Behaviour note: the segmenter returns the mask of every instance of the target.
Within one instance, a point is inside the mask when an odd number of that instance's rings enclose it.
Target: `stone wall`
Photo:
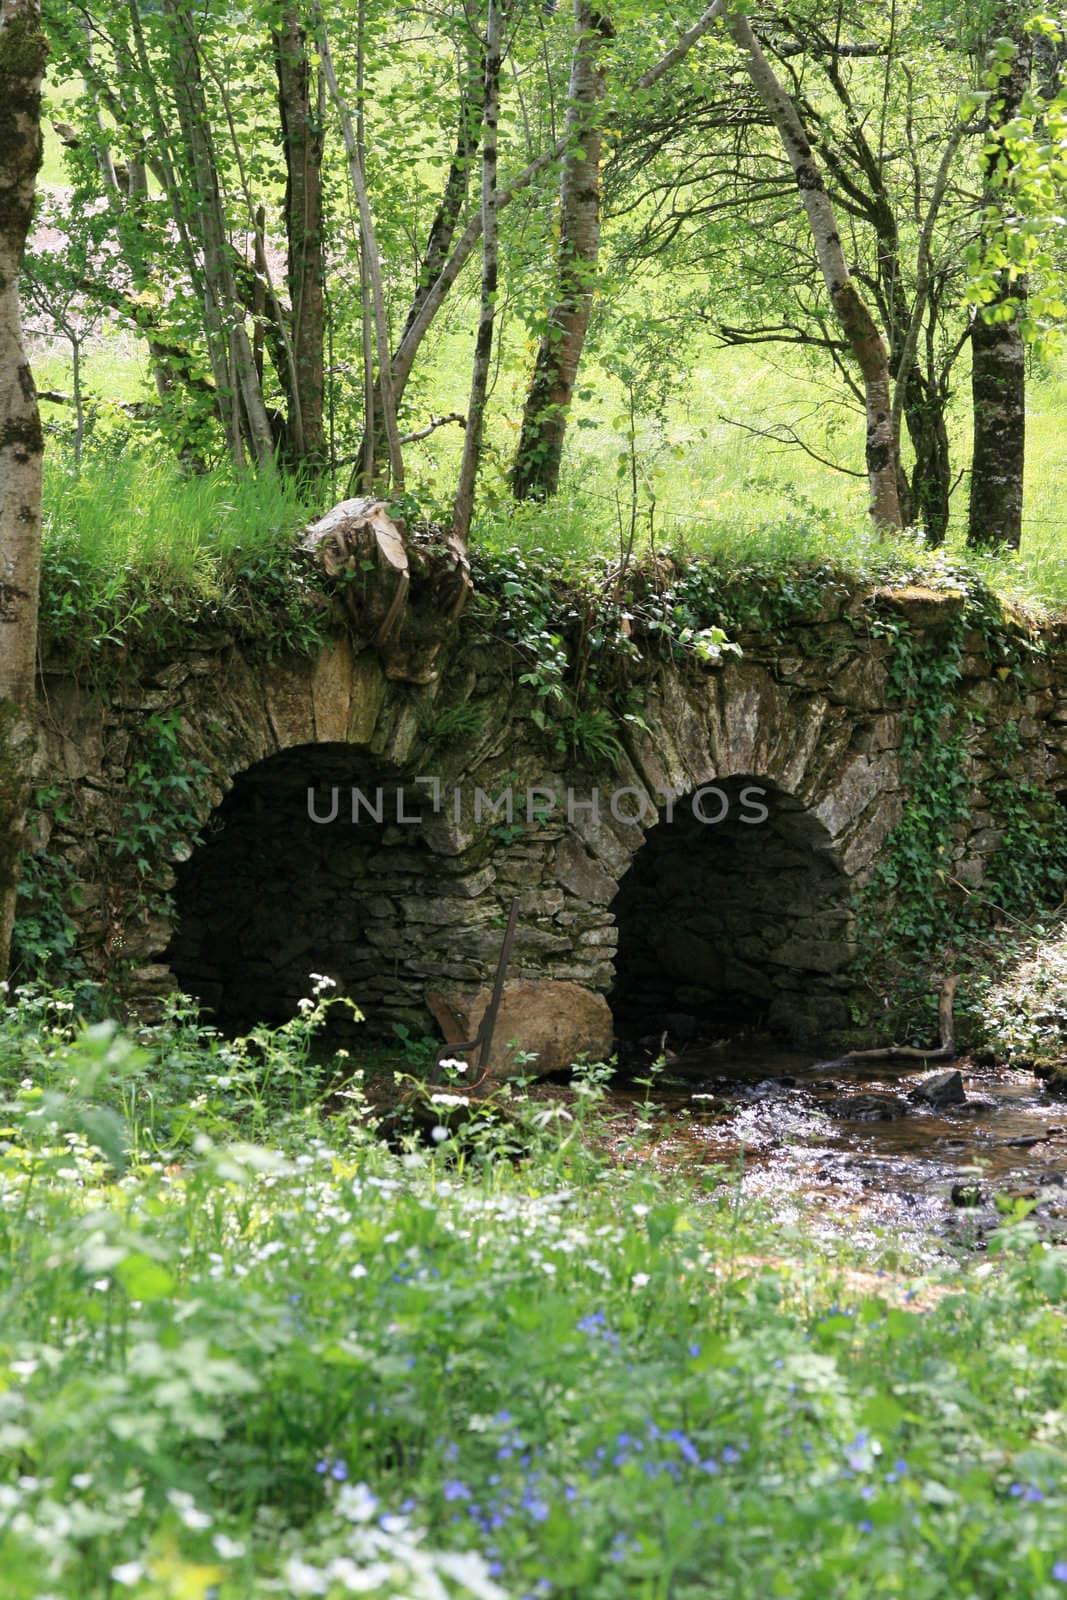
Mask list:
[[[102,697],[50,661],[42,677],[38,782],[53,795],[39,825],[37,847],[68,862],[81,887],[76,917],[82,954],[93,974],[119,976],[137,1006],[148,1008],[178,980],[232,1026],[291,1015],[313,972],[332,976],[380,1029],[398,1022],[459,1037],[483,1008],[512,895],[521,905],[509,981],[526,1043],[550,1054],[610,1049],[613,1021],[636,1027],[678,1010],[717,1019],[763,1015],[811,1038],[843,1024],[852,946],[849,895],[868,878],[901,811],[900,748],[906,708],[891,703],[886,680],[891,641],[875,624],[878,616],[906,617],[914,639],[934,638],[959,616],[960,597],[916,589],[876,595],[834,591],[820,612],[777,633],[742,637],[743,657],[719,664],[648,667],[641,727],[628,724],[619,771],[580,770],[549,753],[507,653],[460,631],[429,686],[389,682],[374,652],[335,636],[316,659],[261,663],[223,636],[167,658],[130,662],[117,689]],[[1061,634],[1022,671],[1000,668],[984,633],[967,633],[957,693],[976,714],[969,758],[973,806],[946,867],[975,888],[1000,840],[988,802],[996,738],[1006,724],[1018,732],[1017,769],[1060,801],[1067,790],[1067,656]],[[166,829],[146,877],[114,854],[145,784],[138,774],[153,717],[171,729],[173,767],[197,775],[179,829]],[[695,821],[691,797],[711,784],[729,801],[721,823]],[[740,817],[741,793],[759,787],[768,817],[754,826]],[[478,791],[515,794],[515,815],[494,814]],[[351,821],[352,788],[372,802],[382,786],[381,821],[360,804],[358,825]],[[338,794],[336,821],[308,817],[308,787],[323,818]],[[697,799],[705,818],[722,810],[721,797]]]

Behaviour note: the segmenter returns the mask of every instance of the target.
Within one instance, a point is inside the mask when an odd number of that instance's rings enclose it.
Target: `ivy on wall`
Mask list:
[[[980,886],[961,881],[953,855],[971,828],[975,783],[971,756],[988,723],[985,711],[962,693],[963,640],[968,631],[980,632],[997,680],[1014,679],[1021,693],[1030,686],[1030,666],[1043,648],[1005,626],[1002,614],[981,591],[965,595],[963,604],[944,628],[917,635],[904,617],[875,618],[874,629],[892,640],[888,685],[891,699],[901,707],[903,730],[900,751],[903,811],[868,882],[855,899],[856,933],[860,951],[852,972],[868,995],[854,1007],[857,1024],[872,1024],[876,1011],[885,1025],[927,1043],[936,1013],[935,979],[953,967],[965,974],[994,966],[1006,947],[1061,907],[1067,885],[1067,828],[1060,804],[1036,784],[1021,764],[1022,744],[1015,722],[1000,724],[985,741],[984,760],[992,769],[982,782],[983,808],[1000,840],[988,858]]]

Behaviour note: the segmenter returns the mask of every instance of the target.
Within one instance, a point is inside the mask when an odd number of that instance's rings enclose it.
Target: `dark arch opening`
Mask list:
[[[411,898],[431,896],[441,865],[430,850],[422,827],[410,820],[426,810],[426,792],[402,781],[373,757],[343,744],[299,746],[268,758],[240,773],[204,828],[201,842],[176,870],[174,934],[165,956],[181,988],[194,997],[223,1031],[236,1034],[260,1022],[281,1023],[293,1017],[312,989],[314,973],[334,979],[332,993],[350,996],[366,1016],[360,1031],[385,1032],[396,1022],[427,1031],[429,1023],[423,996],[426,975],[415,955],[428,929],[411,925]],[[343,1033],[353,1026],[340,1006],[333,1011],[334,1030]]]
[[[613,907],[620,936],[611,1005],[622,1039],[666,1031],[674,1037],[721,1035],[760,1025],[802,1041],[847,1022],[840,971],[850,960],[848,880],[832,855],[827,828],[794,798],[769,781],[752,776],[719,780],[675,802],[672,816],[662,813],[622,880]]]

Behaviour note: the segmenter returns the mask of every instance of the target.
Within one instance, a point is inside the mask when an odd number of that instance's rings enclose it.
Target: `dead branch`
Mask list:
[[[921,1060],[927,1062],[947,1061],[955,1059],[953,1012],[953,1003],[959,975],[951,974],[942,982],[939,998],[939,1047],[932,1050],[925,1050],[912,1047],[893,1045],[877,1049],[847,1052],[843,1059],[848,1061],[869,1060]]]
[[[799,448],[812,459],[833,470],[846,475],[866,480],[867,472],[847,468],[817,453],[801,439],[792,426],[784,423],[774,424],[771,428],[761,429],[721,414],[718,419],[727,425],[749,433],[757,437],[774,441],[786,446],[794,446]]]

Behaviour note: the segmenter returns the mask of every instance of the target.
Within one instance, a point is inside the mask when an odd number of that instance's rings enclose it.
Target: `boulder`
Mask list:
[[[611,1013],[604,997],[571,982],[519,980],[506,984],[496,1021],[489,1064],[490,1075],[497,1079],[526,1074],[543,1074],[569,1067],[580,1056],[604,1060],[612,1051],[613,1030]],[[427,993],[427,1001],[449,1044],[474,1038],[491,998],[491,990],[484,986],[468,999],[455,992],[436,991]],[[520,1053],[532,1054],[537,1059],[526,1064],[519,1060]]]
[[[929,1074],[913,1087],[909,1096],[912,1101],[939,1108],[966,1103],[966,1098],[962,1076],[958,1070],[951,1069]]]

